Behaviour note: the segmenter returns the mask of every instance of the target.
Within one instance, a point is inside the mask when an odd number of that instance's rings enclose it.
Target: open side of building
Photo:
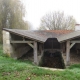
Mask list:
[[[25,30],[13,29],[3,29],[3,49],[4,53],[11,57],[15,59],[17,59],[23,56],[27,55],[27,57],[25,58],[31,57],[31,58],[34,63],[34,64],[39,65],[39,64],[41,61],[42,60],[45,62],[46,66],[49,67],[52,65],[51,67],[53,67],[56,65],[52,63],[54,63],[59,64],[59,63],[62,64],[60,67],[63,65],[68,65],[76,63],[80,63],[80,60],[77,61],[76,59],[77,59],[76,57],[80,58],[79,53],[80,55],[80,31],[76,31],[66,30],[62,31],[64,30],[51,30],[43,31],[45,30],[39,31],[40,30],[30,31]],[[46,62],[44,59],[47,59],[47,62],[53,60],[51,64],[47,63],[46,65]],[[62,62],[59,62],[60,60],[61,59]],[[60,57],[61,55],[62,57],[62,58]],[[43,57],[44,57],[43,60],[42,58]],[[57,68],[59,68],[58,65]],[[76,60],[75,62],[73,61]]]

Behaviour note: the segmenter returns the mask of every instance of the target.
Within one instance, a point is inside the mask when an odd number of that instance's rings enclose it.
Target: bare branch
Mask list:
[[[76,20],[72,17],[74,16],[65,16],[63,12],[55,12],[53,13],[54,12],[47,14],[46,15],[42,17],[40,27],[39,29],[43,29],[44,31],[44,29],[49,30],[63,30],[61,29],[66,30],[64,29],[68,30],[72,30],[71,29],[73,30],[75,26],[76,22]]]

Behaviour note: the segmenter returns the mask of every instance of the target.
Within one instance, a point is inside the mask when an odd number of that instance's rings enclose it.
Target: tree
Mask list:
[[[25,21],[23,19],[25,15],[25,10],[23,5],[20,0],[0,0],[0,38],[2,34],[1,33],[2,28],[11,28],[24,29],[26,28],[27,30],[28,23]],[[1,37],[0,41],[1,43],[1,39],[2,39]]]
[[[42,30],[73,30],[75,26],[76,22],[76,20],[72,17],[74,16],[65,16],[63,12],[51,12],[53,13],[49,13],[42,17],[41,22],[39,29]]]

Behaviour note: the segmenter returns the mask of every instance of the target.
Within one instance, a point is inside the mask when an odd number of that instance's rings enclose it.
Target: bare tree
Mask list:
[[[74,16],[67,16],[63,14],[65,13],[61,12],[51,12],[53,13],[46,14],[46,15],[42,17],[41,22],[39,29],[42,30],[63,30],[61,29],[66,30],[73,30],[75,26],[76,22],[76,20],[72,17]]]

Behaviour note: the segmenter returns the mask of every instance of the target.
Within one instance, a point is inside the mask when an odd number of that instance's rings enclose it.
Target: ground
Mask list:
[[[80,64],[71,65],[69,68],[62,70],[54,70],[44,69],[39,67],[32,64],[33,63],[29,61],[15,60],[6,56],[3,54],[2,45],[0,47],[0,80],[80,80]]]

